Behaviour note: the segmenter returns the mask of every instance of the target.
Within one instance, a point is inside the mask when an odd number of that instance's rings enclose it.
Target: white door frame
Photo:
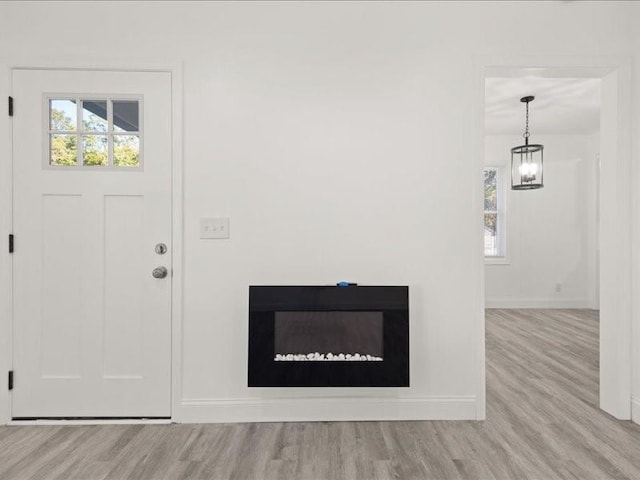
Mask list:
[[[613,74],[617,83],[617,94],[602,99],[611,103],[607,107],[617,110],[617,129],[615,141],[610,146],[615,158],[603,161],[602,170],[617,189],[617,196],[604,202],[599,198],[602,218],[608,215],[615,227],[614,231],[600,229],[600,284],[600,297],[615,315],[611,314],[600,321],[600,408],[619,419],[630,419],[632,415],[632,393],[637,371],[632,362],[640,342],[632,321],[640,311],[640,301],[631,294],[639,287],[640,265],[632,265],[632,235],[637,214],[640,195],[630,188],[633,180],[636,185],[639,172],[632,168],[631,155],[631,85],[632,60],[627,57],[594,57],[542,56],[476,57],[476,112],[475,144],[477,155],[476,167],[478,182],[477,189],[478,246],[482,245],[482,170],[484,166],[484,118],[485,78],[498,74],[531,69],[553,70],[558,77],[577,77],[604,78]],[[477,419],[484,419],[486,414],[484,283],[484,258],[482,258],[480,281],[482,294],[478,325],[477,378]]]
[[[180,422],[180,409],[182,394],[182,322],[183,272],[183,116],[183,67],[181,62],[120,60],[110,58],[100,59],[75,58],[64,60],[54,60],[42,58],[33,58],[27,61],[22,60],[0,59],[0,153],[0,425],[18,423],[11,420],[11,395],[7,388],[7,372],[12,369],[13,347],[13,313],[12,309],[13,287],[13,260],[7,249],[8,235],[13,229],[13,184],[12,155],[13,147],[12,124],[7,112],[7,98],[12,94],[12,70],[17,69],[88,70],[151,72],[168,72],[171,76],[172,143],[171,187],[172,191],[172,238],[171,242],[173,257],[171,301],[171,346],[171,421]],[[16,98],[15,111],[20,108],[20,100]],[[17,245],[19,245],[19,232],[15,232]]]

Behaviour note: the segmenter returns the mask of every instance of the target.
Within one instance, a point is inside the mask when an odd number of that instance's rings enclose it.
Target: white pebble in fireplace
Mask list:
[[[315,353],[301,354],[276,354],[273,361],[383,361],[382,357],[375,356],[356,353],[354,354],[346,354],[342,353],[336,354],[331,353],[323,354],[316,352]]]

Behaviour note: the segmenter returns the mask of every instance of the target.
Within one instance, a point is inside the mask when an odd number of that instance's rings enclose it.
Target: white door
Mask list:
[[[14,219],[14,384],[12,406],[12,418],[75,417],[170,417],[171,341],[171,81],[169,73],[143,72],[15,69],[12,74],[14,106],[13,127]],[[155,278],[151,272],[163,265],[169,273],[163,278]],[[166,253],[156,253],[156,244],[166,244]]]

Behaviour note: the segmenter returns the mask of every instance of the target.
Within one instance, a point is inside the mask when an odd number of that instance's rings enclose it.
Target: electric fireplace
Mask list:
[[[249,290],[249,330],[248,385],[254,387],[409,387],[409,335],[408,286],[251,286]]]

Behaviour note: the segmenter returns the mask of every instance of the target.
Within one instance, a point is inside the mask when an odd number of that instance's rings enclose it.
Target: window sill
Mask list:
[[[511,263],[509,257],[490,256],[486,256],[485,255],[484,260],[485,265],[508,265]]]

